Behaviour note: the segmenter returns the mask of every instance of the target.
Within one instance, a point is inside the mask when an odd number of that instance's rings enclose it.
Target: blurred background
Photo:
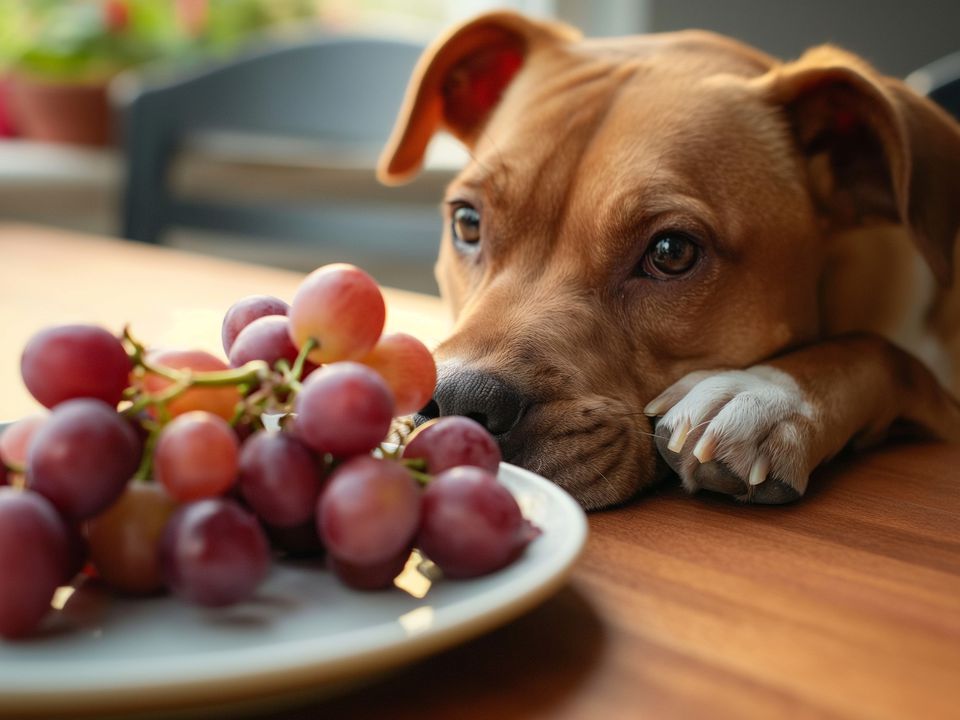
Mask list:
[[[431,269],[440,232],[438,207],[443,188],[466,157],[454,141],[439,137],[432,145],[425,172],[408,187],[380,188],[372,175],[377,154],[390,129],[409,74],[423,45],[449,24],[495,7],[509,7],[542,17],[559,17],[596,36],[702,27],[734,36],[783,58],[795,57],[811,45],[832,41],[862,55],[886,73],[901,77],[959,49],[960,5],[956,0],[831,0],[593,0],[181,0],[0,0],[0,220],[20,220],[130,238],[301,270],[336,259],[365,266],[383,284],[436,293]]]

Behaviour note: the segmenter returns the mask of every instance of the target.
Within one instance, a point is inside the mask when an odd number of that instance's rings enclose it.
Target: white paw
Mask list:
[[[756,366],[747,370],[692,373],[676,383],[649,404],[645,410],[646,414],[662,416],[657,425],[657,443],[663,457],[679,475],[688,490],[711,489],[756,502],[785,502],[804,494],[811,469],[808,450],[815,413],[791,375],[767,366]]]

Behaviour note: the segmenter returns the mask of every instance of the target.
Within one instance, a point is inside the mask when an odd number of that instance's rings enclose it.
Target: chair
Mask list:
[[[920,93],[926,95],[939,104],[960,121],[960,52],[956,52],[939,59],[911,73],[906,79],[907,84]]]
[[[439,231],[438,191],[420,192],[420,204],[410,201],[410,194],[378,192],[373,171],[377,152],[387,138],[412,69],[423,47],[402,41],[327,36],[296,45],[259,52],[190,77],[166,83],[123,80],[112,95],[121,107],[121,122],[127,177],[122,206],[123,236],[147,243],[160,243],[168,229],[178,226],[273,238],[390,246],[391,251],[415,253],[424,258],[433,256]],[[170,182],[179,157],[219,145],[230,146],[243,164],[256,164],[265,156],[290,160],[294,166],[304,161],[301,174],[313,187],[325,178],[328,191],[291,201],[265,180],[264,201],[258,192],[240,202],[206,201],[179,196]]]

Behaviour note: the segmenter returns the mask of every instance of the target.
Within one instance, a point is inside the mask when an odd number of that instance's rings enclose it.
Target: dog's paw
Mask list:
[[[815,421],[815,413],[790,375],[771,367],[757,366],[744,371],[706,371],[688,374],[651,402],[644,411],[649,415],[662,416],[656,426],[656,444],[661,455],[691,492],[706,489],[734,496],[743,501],[770,504],[786,503],[798,498],[805,492],[810,472],[809,448]]]

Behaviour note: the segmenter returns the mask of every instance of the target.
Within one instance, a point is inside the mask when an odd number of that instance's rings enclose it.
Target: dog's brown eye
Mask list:
[[[664,279],[681,275],[690,270],[694,265],[699,257],[699,246],[685,234],[677,232],[668,232],[655,237],[648,249],[642,261],[639,269],[643,275],[655,278]]]
[[[451,223],[451,229],[454,242],[462,251],[473,251],[478,248],[480,239],[480,215],[475,207],[464,205],[456,208],[453,213]]]

